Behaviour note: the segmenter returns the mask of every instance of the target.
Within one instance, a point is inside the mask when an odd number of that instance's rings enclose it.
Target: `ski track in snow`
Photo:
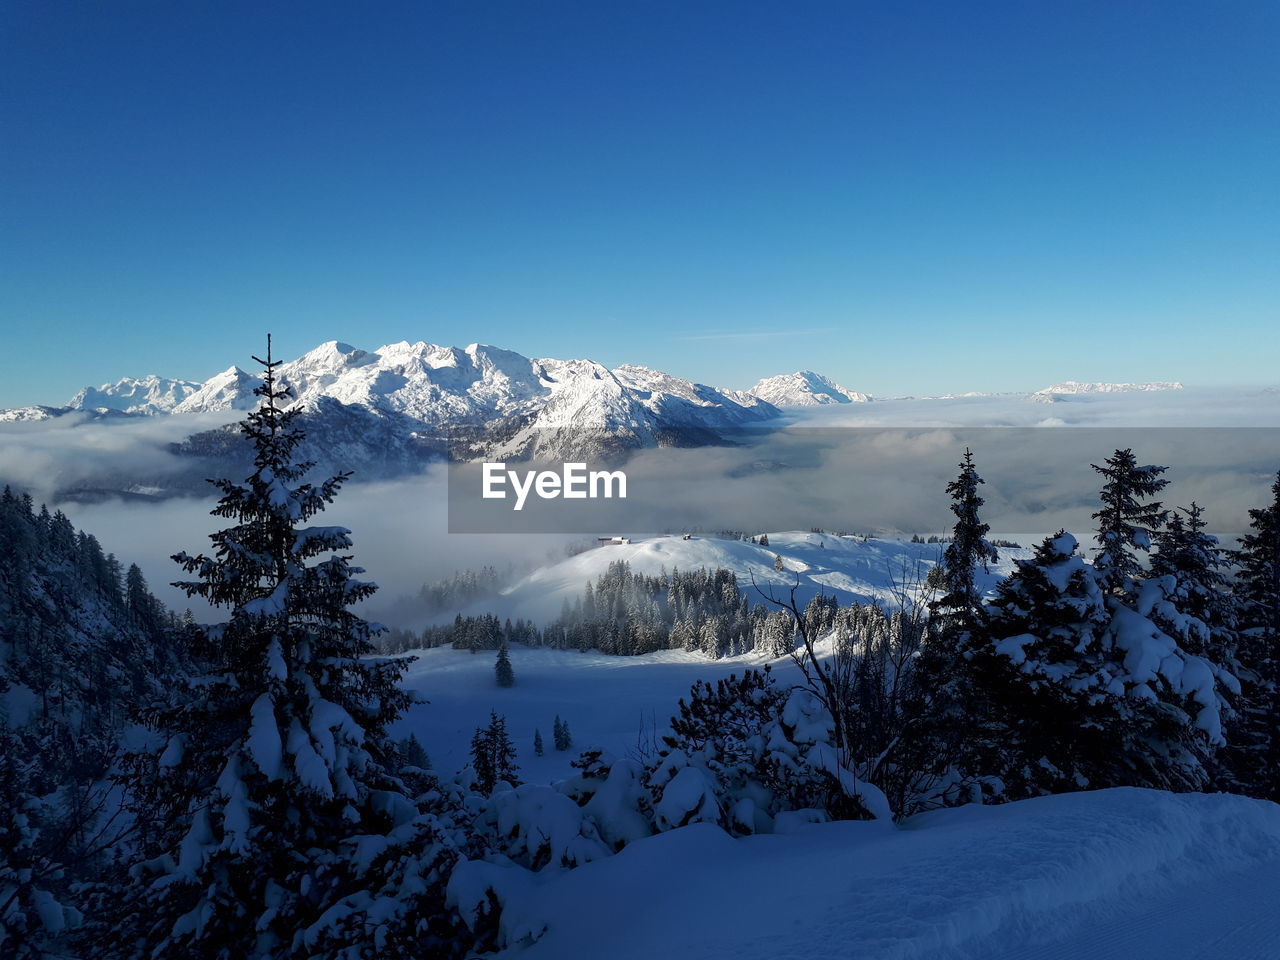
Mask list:
[[[1084,956],[1096,960],[1141,960],[1148,957],[1169,960],[1273,960],[1280,956],[1280,862],[1268,861],[1203,882],[1194,882],[1166,898],[1078,930],[1044,945],[1030,946],[991,955],[990,960],[1073,960]]]

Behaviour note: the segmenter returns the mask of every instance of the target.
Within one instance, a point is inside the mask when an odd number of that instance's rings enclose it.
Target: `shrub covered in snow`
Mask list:
[[[767,667],[716,682],[695,684],[687,701],[682,699],[657,762],[648,771],[645,778],[656,829],[665,830],[695,822],[715,822],[734,835],[771,831],[774,817],[781,811],[819,809],[832,819],[871,819],[883,813],[882,798],[873,786],[859,781],[852,770],[841,761],[833,744],[833,722],[829,712],[813,692],[805,688],[780,688]]]

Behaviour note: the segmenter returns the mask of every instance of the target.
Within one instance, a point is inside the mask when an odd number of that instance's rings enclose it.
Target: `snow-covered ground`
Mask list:
[[[570,774],[568,763],[578,752],[556,754],[550,747],[551,726],[557,714],[570,724],[576,747],[600,746],[622,756],[636,748],[639,737],[664,729],[679,700],[697,679],[715,679],[765,662],[755,654],[713,661],[696,652],[664,651],[635,658],[516,646],[511,652],[518,685],[508,690],[495,686],[493,651],[471,653],[446,648],[418,651],[405,684],[431,703],[411,709],[396,734],[417,733],[440,771],[452,772],[465,763],[471,734],[488,720],[490,708],[507,717],[525,779],[547,782]],[[468,611],[545,622],[559,615],[564,599],[574,600],[615,561],[626,561],[634,571],[654,575],[664,571],[722,567],[734,571],[752,603],[765,601],[751,586],[752,576],[763,590],[785,599],[799,577],[796,599],[802,605],[820,591],[841,601],[895,603],[895,584],[925,572],[939,557],[944,545],[856,538],[801,532],[768,533],[768,546],[715,538],[667,536],[596,548],[533,571],[498,597],[479,601]],[[1000,549],[1000,560],[979,581],[989,589],[1031,549]],[[541,729],[548,753],[540,759],[532,754],[534,729]],[[774,664],[783,680],[795,669],[786,658]],[[774,556],[783,557],[785,571],[774,570]]]
[[[734,840],[706,824],[683,828],[632,844],[616,856],[567,872],[538,874],[529,892],[510,905],[509,922],[548,926],[534,946],[510,949],[505,956],[533,960],[577,957],[770,960],[796,958],[1047,960],[1203,960],[1280,957],[1280,806],[1229,796],[1175,795],[1143,790],[1110,790],[925,814],[896,827],[883,823],[832,823],[802,827],[799,832]],[[494,683],[493,652],[421,651],[406,684],[431,702],[413,707],[395,733],[416,732],[442,774],[463,765],[471,735],[493,709],[507,718],[524,780],[547,782],[570,775],[569,761],[588,745],[626,756],[665,722],[694,679],[720,677],[761,663],[753,656],[714,661],[678,650],[633,658],[519,647],[511,651],[518,684],[505,690]],[[554,752],[549,735],[557,714],[571,724],[574,750]],[[547,753],[533,756],[533,729],[541,729]],[[795,675],[785,659],[773,665],[783,683]]]
[[[415,652],[418,659],[410,668],[404,685],[430,702],[412,707],[393,731],[400,738],[413,731],[427,748],[436,771],[449,775],[466,764],[472,733],[488,723],[490,709],[506,717],[508,730],[516,746],[523,780],[548,783],[571,775],[569,764],[585,747],[600,746],[617,755],[627,755],[655,725],[664,730],[679,700],[697,679],[714,679],[761,664],[761,659],[751,656],[712,661],[699,654],[668,650],[636,658],[515,646],[510,652],[517,682],[513,688],[499,688],[495,683],[493,651],[469,652],[443,648]],[[575,747],[569,752],[556,752],[552,747],[552,724],[557,715],[569,723]],[[533,752],[534,730],[540,728],[547,752],[539,759]],[[778,669],[795,669],[784,660]]]
[[[835,597],[842,605],[853,602],[894,604],[897,590],[924,575],[939,558],[946,545],[791,531],[768,534],[768,545],[696,535],[685,541],[680,534],[637,538],[633,542],[602,546],[538,569],[508,588],[501,596],[477,602],[467,613],[491,612],[502,617],[522,617],[542,624],[559,616],[565,598],[572,602],[615,561],[626,561],[634,572],[652,575],[670,571],[724,568],[736,572],[740,588],[749,595],[751,603],[766,602],[755,587],[785,601],[793,584],[801,606],[819,592]],[[1029,556],[1036,541],[1018,540],[1024,549],[1000,549],[1000,559],[983,581],[988,588],[1013,569],[1013,560]],[[775,556],[783,559],[784,571],[775,570]]]
[[[547,931],[532,947],[512,947],[503,956],[533,960],[576,957],[766,960],[849,957],[861,960],[1251,960],[1280,957],[1280,916],[1275,909],[1280,880],[1280,806],[1243,798],[1117,789],[1064,795],[993,807],[970,807],[922,815],[897,828],[881,823],[832,823],[803,826],[798,833],[732,839],[712,825],[690,826],[635,843],[618,855],[568,872],[539,875],[534,886],[511,906],[511,922],[537,917]]]

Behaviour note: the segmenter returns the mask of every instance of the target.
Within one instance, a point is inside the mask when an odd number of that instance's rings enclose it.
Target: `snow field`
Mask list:
[[[1119,789],[1057,796],[994,807],[970,807],[922,815],[897,829],[879,822],[814,824],[787,835],[765,835],[735,840],[708,824],[683,828],[628,846],[619,855],[569,871],[539,875],[513,905],[521,918],[542,917],[547,932],[531,946],[510,948],[503,956],[534,959],[575,957],[787,960],[791,958],[854,957],[864,960],[939,960],[1124,957],[1128,960],[1234,957],[1211,946],[1232,938],[1246,956],[1280,956],[1280,929],[1265,911],[1280,879],[1280,807],[1244,798]]]

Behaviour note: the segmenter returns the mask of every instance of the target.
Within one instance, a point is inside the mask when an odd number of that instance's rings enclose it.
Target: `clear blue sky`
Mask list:
[[[1276,383],[1280,351],[1280,3],[1256,2],[640,2],[279,3],[183,2],[55,3],[11,0],[0,17],[0,307],[4,346],[0,405],[62,402],[80,385],[151,372],[200,380],[257,350],[268,328],[291,357],[330,337],[371,348],[388,341],[489,342],[530,354],[642,363],[729,387],[807,366],[871,393],[1037,388],[1059,379],[1177,378],[1200,383]]]

